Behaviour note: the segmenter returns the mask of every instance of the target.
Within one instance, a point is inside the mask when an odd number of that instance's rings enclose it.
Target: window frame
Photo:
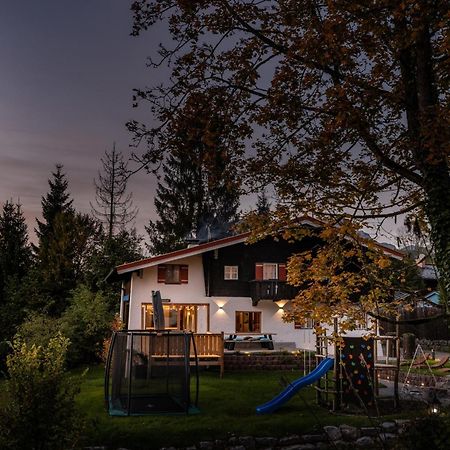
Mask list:
[[[262,311],[235,311],[235,327],[236,333],[261,333],[262,327]],[[238,322],[240,325],[245,324],[245,320],[238,320],[238,315],[248,315],[248,330],[238,329]],[[253,319],[257,317],[259,319],[255,321],[258,326],[258,329],[255,329],[255,326],[250,327],[250,319]]]
[[[239,280],[239,266],[237,265],[224,265],[224,280],[229,281],[234,281]],[[231,276],[235,274],[236,275],[235,277]]]

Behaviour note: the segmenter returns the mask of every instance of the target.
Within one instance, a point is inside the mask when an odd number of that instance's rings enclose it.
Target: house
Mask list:
[[[312,323],[286,323],[282,321],[283,309],[296,294],[298,289],[286,282],[286,266],[288,258],[293,254],[320,245],[317,237],[309,236],[293,243],[269,237],[250,244],[246,241],[251,233],[245,233],[191,246],[187,248],[118,266],[110,275],[110,279],[122,279],[121,309],[120,314],[128,329],[150,330],[154,328],[153,318],[152,291],[161,291],[166,327],[170,329],[189,330],[199,333],[220,333],[230,334],[269,335],[276,343],[294,343],[297,348],[314,349],[316,343]],[[322,223],[311,218],[303,218],[300,225],[309,228],[318,228]],[[383,246],[383,251],[395,258],[402,258],[402,253]]]

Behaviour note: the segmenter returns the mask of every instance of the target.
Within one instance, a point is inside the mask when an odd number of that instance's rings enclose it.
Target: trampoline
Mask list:
[[[193,334],[189,332],[171,331],[150,331],[131,330],[114,332],[112,339],[105,370],[105,404],[110,415],[115,416],[145,415],[152,414],[187,414],[197,411],[199,383],[198,376],[198,361]],[[195,391],[192,402],[191,393],[191,369],[195,370],[193,383]]]

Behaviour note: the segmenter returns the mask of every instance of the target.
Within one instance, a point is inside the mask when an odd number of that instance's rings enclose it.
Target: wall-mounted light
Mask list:
[[[286,300],[280,300],[275,302],[275,304],[278,306],[279,310],[283,310],[285,305],[289,302]]]

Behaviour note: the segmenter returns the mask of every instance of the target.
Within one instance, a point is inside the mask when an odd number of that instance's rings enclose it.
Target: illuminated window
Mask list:
[[[236,333],[243,332],[241,333],[250,332],[261,333],[261,312],[236,311]]]
[[[164,304],[163,307],[165,327],[167,329],[191,331],[196,332],[197,330],[197,319],[198,307],[207,305],[169,304]],[[148,330],[154,329],[153,308],[152,304],[142,304],[142,328]]]
[[[227,280],[238,280],[238,266],[224,266],[224,279]]]

